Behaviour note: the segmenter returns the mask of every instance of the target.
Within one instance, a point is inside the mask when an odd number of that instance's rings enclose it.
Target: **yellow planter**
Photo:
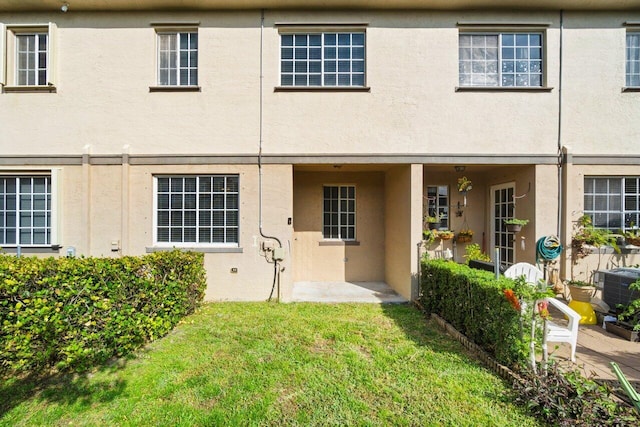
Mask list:
[[[584,302],[573,299],[569,302],[568,306],[578,313],[581,317],[580,324],[591,325],[597,324],[597,320],[595,312],[593,308],[589,302]]]

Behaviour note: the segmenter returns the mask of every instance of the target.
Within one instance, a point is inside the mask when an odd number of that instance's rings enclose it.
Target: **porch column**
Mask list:
[[[418,264],[417,243],[421,240],[422,222],[423,166],[418,164],[396,166],[386,173],[385,182],[385,281],[397,292],[407,299],[417,298],[418,284]]]

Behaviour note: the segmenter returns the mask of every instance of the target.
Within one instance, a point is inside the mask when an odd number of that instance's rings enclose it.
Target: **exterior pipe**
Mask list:
[[[264,78],[263,67],[263,44],[264,22],[264,8],[261,11],[260,36],[260,55],[259,102],[259,144],[258,159],[259,181],[259,232],[261,237],[268,239],[275,240],[281,249],[282,248],[282,244],[278,237],[266,235],[263,231],[263,219],[262,215],[263,199],[263,182],[262,159],[263,133],[263,82]]]
[[[563,10],[560,10],[559,59],[559,70],[558,93],[558,131],[557,136],[558,170],[558,197],[557,220],[557,234],[560,238],[562,244],[563,236],[563,230],[562,223],[563,211],[562,206],[564,186],[563,177],[563,170],[564,156],[562,144],[562,86],[563,64]]]

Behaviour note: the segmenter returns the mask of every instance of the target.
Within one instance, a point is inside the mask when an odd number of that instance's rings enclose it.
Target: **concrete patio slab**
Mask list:
[[[360,303],[405,303],[409,301],[395,292],[390,286],[383,282],[317,282],[306,281],[294,283],[291,302],[310,302],[343,303],[351,302]]]

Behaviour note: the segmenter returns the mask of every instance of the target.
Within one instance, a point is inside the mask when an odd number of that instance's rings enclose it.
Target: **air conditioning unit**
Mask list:
[[[640,278],[640,268],[617,268],[610,270],[603,270],[596,272],[595,278],[596,286],[602,289],[603,300],[610,306],[614,312],[618,304],[625,305],[634,300],[640,298],[640,292],[629,289],[629,285]]]

